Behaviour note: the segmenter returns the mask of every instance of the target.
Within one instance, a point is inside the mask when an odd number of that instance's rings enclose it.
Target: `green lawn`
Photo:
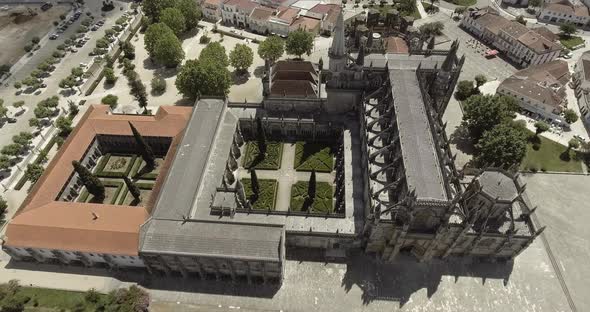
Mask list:
[[[572,50],[577,46],[584,43],[584,41],[581,37],[575,36],[570,36],[569,38],[561,37],[560,40],[561,44],[563,45],[570,50]]]
[[[248,169],[252,167],[256,169],[265,169],[276,170],[280,168],[282,156],[283,147],[283,143],[279,142],[267,142],[267,152],[265,156],[261,159],[259,157],[259,151],[257,142],[251,141],[247,143],[245,149],[245,153],[242,165],[244,168]]]
[[[525,157],[521,164],[521,169],[533,171],[547,171],[570,172],[582,172],[582,158],[574,151],[570,151],[570,161],[563,161],[560,156],[567,150],[567,147],[543,137],[540,137],[540,147],[538,150],[534,150],[532,142],[527,143],[527,152]]]
[[[256,201],[252,203],[252,209],[259,210],[275,210],[276,194],[278,184],[276,180],[264,179],[258,179],[260,187],[260,193]],[[251,179],[241,179],[244,188],[247,199],[253,195],[251,187]]]
[[[371,7],[369,8],[375,9],[379,11],[381,16],[384,16],[390,11],[394,8],[398,10],[401,14],[403,16],[411,16],[415,18],[416,19],[420,19],[421,17],[420,12],[419,14],[418,10],[414,4],[413,10],[402,10],[400,5],[401,4],[397,3],[393,5],[387,4],[381,7],[379,4],[375,4]]]
[[[20,287],[15,296],[15,297],[30,298],[25,305],[27,311],[97,311],[97,304],[85,301],[85,293],[81,292],[77,292],[58,290],[40,288]],[[98,294],[99,301],[105,300],[106,295]],[[0,305],[3,305],[8,298],[8,294],[1,302],[0,300]]]
[[[471,6],[476,4],[478,2],[475,0],[452,0],[448,2],[450,2],[458,6],[464,6],[466,7]]]
[[[334,156],[333,147],[327,144],[321,143],[296,142],[296,148],[294,162],[294,168],[298,171],[310,171],[314,169],[318,172],[330,172],[333,170],[334,160]]]
[[[314,202],[311,208],[311,213],[322,213],[333,212],[333,189],[331,184],[326,182],[316,182],[316,194]],[[291,194],[290,209],[293,211],[302,211],[308,192],[308,181],[300,181],[292,185]]]

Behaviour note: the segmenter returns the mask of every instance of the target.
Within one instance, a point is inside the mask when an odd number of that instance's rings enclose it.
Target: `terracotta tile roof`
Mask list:
[[[512,37],[516,39],[529,32],[529,29],[525,26],[519,23],[514,21],[511,21],[503,26],[501,29],[501,31]]]
[[[326,15],[325,21],[326,23],[330,23],[335,24],[338,18],[339,13],[341,12],[341,8],[339,6],[335,6],[329,11],[327,17]]]
[[[260,6],[260,7],[255,8],[250,15],[251,20],[252,19],[261,20],[266,20],[273,15],[273,14],[275,10],[274,10],[270,8]]]
[[[214,6],[220,6],[220,4],[222,4],[224,0],[205,0],[204,3],[205,5]]]
[[[130,120],[142,135],[158,137],[175,137],[181,134],[190,116],[191,107],[183,107],[161,106],[155,116],[131,115],[110,115],[108,105],[93,105],[88,110],[35,185],[27,198],[21,206],[7,228],[7,237],[6,244],[21,247],[27,247],[18,244],[28,242],[31,246],[58,249],[67,246],[74,249],[88,251],[96,249],[94,252],[137,255],[137,238],[139,227],[147,218],[150,207],[138,207],[90,204],[56,201],[58,195],[73,173],[72,161],[81,159],[96,135],[132,135],[128,124]],[[135,235],[135,240],[126,238],[112,239],[116,231],[128,235]],[[62,236],[78,237],[79,239],[62,243]],[[100,216],[97,221],[92,221],[91,213],[96,210]],[[35,233],[45,231],[42,237]],[[38,239],[38,243],[33,244],[33,238]],[[161,171],[158,179],[166,173]],[[152,191],[152,196],[157,195]]]
[[[530,49],[540,54],[552,51],[556,51],[561,49],[561,46],[558,44],[549,40],[535,31],[530,30],[525,33],[518,38],[518,42],[519,41]]]
[[[322,14],[326,14],[336,5],[326,4],[317,4],[308,11],[311,12]]]
[[[290,24],[292,23],[293,19],[295,19],[299,13],[300,11],[300,9],[292,8],[285,8],[282,10],[279,8],[280,13],[277,15],[277,19],[278,18],[285,21]]]
[[[276,96],[284,96],[313,97],[317,97],[316,91],[313,84],[311,82],[304,80],[280,80],[272,83],[271,90],[271,95]]]
[[[259,6],[260,6],[260,4],[256,2],[248,0],[229,0],[223,3],[226,5],[234,6],[244,11],[250,12],[255,8]]]
[[[387,37],[385,40],[386,53],[406,54],[409,53],[409,48],[407,44],[403,38],[397,37]]]
[[[536,32],[547,39],[553,42],[557,40],[559,37],[558,35],[554,33],[549,29],[547,27],[541,26],[542,27],[533,28],[532,30]]]
[[[558,108],[566,97],[565,86],[569,80],[570,76],[567,62],[560,60],[555,60],[550,62],[538,65],[531,66],[523,70],[517,72],[513,75],[502,82],[501,86],[516,93],[525,95],[547,105]]]
[[[280,96],[300,96],[317,97],[318,79],[318,73],[315,67],[311,62],[305,61],[279,61],[272,67],[272,72],[271,95]]]
[[[495,11],[489,8],[487,9],[483,9],[475,12],[470,15],[478,24],[492,33],[497,35],[502,27],[511,22],[509,20],[501,16]],[[470,14],[469,12],[465,14]]]
[[[291,27],[295,28],[296,29],[301,29],[309,31],[315,30],[316,29],[320,26],[321,22],[319,19],[317,19],[305,16],[300,16],[300,17],[296,19],[292,22]]]

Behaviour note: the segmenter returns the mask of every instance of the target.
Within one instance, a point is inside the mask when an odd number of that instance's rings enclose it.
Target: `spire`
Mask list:
[[[330,49],[330,53],[332,57],[341,57],[345,56],[346,51],[345,50],[345,44],[344,23],[343,14],[341,10],[340,12],[334,29],[334,34],[332,44]]]
[[[356,64],[359,66],[364,66],[365,51],[365,47],[364,44],[361,44],[356,61]]]
[[[450,72],[451,71],[455,61],[456,57],[456,53],[458,49],[459,43],[456,39],[452,45],[450,50],[445,59],[441,68],[441,70],[448,72]]]

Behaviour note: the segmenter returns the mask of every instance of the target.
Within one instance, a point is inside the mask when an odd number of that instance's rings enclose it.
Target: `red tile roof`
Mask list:
[[[131,121],[141,134],[146,136],[175,138],[181,134],[191,114],[191,107],[161,106],[155,116],[133,115],[110,115],[108,105],[95,105],[90,107],[35,185],[31,192],[7,227],[5,245],[17,247],[30,247],[128,255],[137,255],[139,227],[149,216],[151,197],[146,206],[128,206],[57,201],[58,195],[73,173],[72,161],[81,159],[92,142],[97,135],[132,135],[128,122]],[[174,157],[167,157],[160,171],[156,184],[161,183],[165,174],[166,162]],[[171,146],[167,156],[175,152]],[[156,196],[158,192],[152,191],[152,197]],[[99,217],[94,219],[92,213]]]

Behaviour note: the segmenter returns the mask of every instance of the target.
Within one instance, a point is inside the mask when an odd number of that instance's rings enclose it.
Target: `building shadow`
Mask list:
[[[445,261],[438,259],[434,259],[428,262],[418,262],[413,256],[400,254],[394,264],[386,264],[366,255],[359,254],[350,257],[346,272],[341,284],[347,292],[355,285],[361,289],[363,304],[367,305],[374,301],[388,301],[399,302],[400,309],[406,304],[414,293],[424,288],[427,292],[427,297],[431,298],[437,290],[444,276],[453,276],[456,283],[461,277],[480,278],[483,286],[488,279],[502,280],[506,287],[513,269],[513,261],[494,263],[463,259],[452,259]]]

